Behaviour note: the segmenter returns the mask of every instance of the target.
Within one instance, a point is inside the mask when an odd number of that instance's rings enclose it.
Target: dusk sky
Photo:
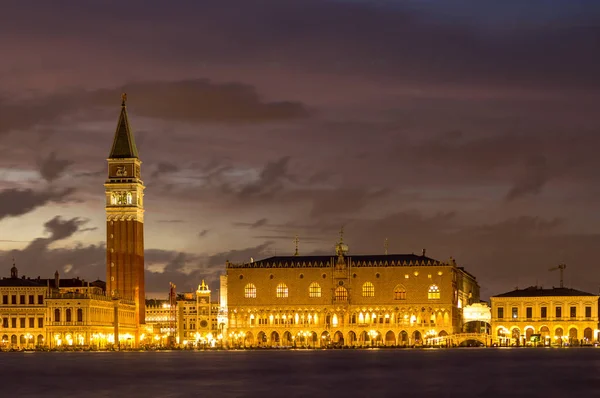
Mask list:
[[[500,2],[436,0],[340,1],[327,0],[143,1],[4,1],[0,16],[0,271],[7,277],[14,257],[22,275],[51,277],[57,268],[63,277],[105,278],[105,236],[104,187],[106,164],[120,110],[121,92],[127,92],[129,116],[140,154],[145,191],[146,290],[149,297],[165,297],[171,280],[179,291],[193,290],[206,277],[214,292],[227,259],[233,262],[294,253],[294,235],[300,236],[300,254],[332,254],[342,224],[351,254],[383,254],[386,237],[392,253],[422,253],[439,260],[453,258],[478,278],[483,298],[529,285],[559,286],[559,274],[548,269],[565,262],[565,285],[594,293],[599,290],[600,197],[600,2],[596,0],[507,0]]]

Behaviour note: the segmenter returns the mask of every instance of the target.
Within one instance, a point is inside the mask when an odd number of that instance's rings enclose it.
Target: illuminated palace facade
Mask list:
[[[134,301],[114,300],[107,296],[105,290],[105,283],[101,281],[87,282],[78,278],[61,279],[56,271],[54,279],[29,278],[19,277],[17,268],[13,266],[10,277],[0,279],[0,296],[2,300],[0,306],[0,348],[5,349],[20,349],[41,347],[56,348],[63,346],[84,347],[103,349],[114,344],[114,336],[118,333],[122,347],[133,346],[137,326],[135,322],[135,306]]]
[[[475,277],[456,265],[455,261],[441,262],[422,255],[347,255],[347,246],[340,242],[336,247],[336,256],[303,256],[273,257],[254,262],[240,264],[226,263],[228,326],[227,338],[231,346],[306,346],[310,347],[329,346],[413,345],[423,344],[427,339],[459,333],[463,325],[462,307],[479,301],[479,287]]]
[[[555,345],[587,345],[599,340],[598,324],[599,320],[598,311],[599,296],[573,289],[563,287],[547,289],[533,286],[525,289],[518,289],[491,297],[491,306],[492,314],[491,325],[495,341],[500,345],[528,345],[532,344]]]

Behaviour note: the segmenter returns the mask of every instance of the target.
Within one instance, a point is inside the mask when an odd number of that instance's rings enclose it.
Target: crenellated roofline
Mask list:
[[[396,267],[400,266],[404,267],[417,266],[457,266],[452,262],[446,263],[423,256],[418,256],[413,254],[405,255],[391,255],[367,255],[345,256],[346,262],[352,267]],[[230,269],[243,268],[320,268],[331,267],[337,263],[338,258],[334,256],[286,256],[282,257],[273,257],[253,262],[236,264],[229,262],[226,263],[226,268]]]

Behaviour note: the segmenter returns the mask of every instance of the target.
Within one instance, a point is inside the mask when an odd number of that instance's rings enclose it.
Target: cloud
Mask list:
[[[74,163],[72,160],[61,159],[57,159],[55,151],[52,151],[46,158],[42,158],[38,160],[38,165],[41,176],[47,181],[51,182],[59,178],[66,170],[70,166]]]
[[[179,219],[173,219],[169,220],[157,220],[158,223],[172,223],[174,224],[183,223],[186,221]]]
[[[27,130],[37,125],[54,122],[79,112],[93,112],[95,108],[102,107],[114,108],[118,103],[121,92],[128,92],[129,110],[132,114],[151,118],[192,123],[258,123],[308,118],[309,112],[303,103],[288,101],[267,102],[262,100],[253,86],[240,83],[214,83],[206,79],[192,79],[171,82],[163,81],[150,81],[129,83],[114,89],[82,90],[72,90],[29,99],[0,99],[0,134],[13,130]]]
[[[86,245],[75,243],[68,246],[52,247],[53,242],[67,241],[83,230],[88,221],[79,218],[65,219],[58,216],[44,223],[45,231],[49,236],[36,238],[21,250],[0,251],[0,263],[8,263],[15,258],[21,274],[51,277],[55,270],[61,270],[61,277],[80,277],[88,280],[105,279],[106,267],[105,261],[106,249],[104,243]],[[252,255],[260,255],[270,246],[271,242],[266,242],[258,246],[221,252],[212,255],[148,248],[144,251],[146,268],[162,267],[161,271],[146,270],[146,292],[153,294],[167,293],[169,282],[175,282],[178,291],[193,291],[203,278],[211,284],[215,293],[218,288],[219,275],[224,273],[226,259],[237,262],[246,261]]]
[[[251,229],[254,229],[267,225],[268,221],[268,219],[264,218],[262,218],[252,223],[238,222],[233,223],[234,226],[238,226],[247,227]]]
[[[159,162],[156,167],[155,171],[151,174],[152,178],[156,178],[164,174],[172,173],[176,172],[180,170],[179,166],[169,162]]]
[[[203,230],[198,233],[198,237],[202,238],[206,236],[209,232],[209,230],[207,229],[205,229]]]
[[[319,193],[315,192],[313,199],[313,205],[310,213],[310,217],[317,218],[329,215],[355,214],[361,210],[368,206],[374,206],[374,201],[389,194],[389,190],[379,190],[375,191],[362,188],[339,188],[341,189],[321,190]]]
[[[294,181],[294,177],[288,172],[290,157],[286,156],[275,161],[271,161],[266,164],[260,173],[257,180],[245,186],[240,190],[239,195],[243,197],[247,196],[260,195],[262,196],[271,194],[282,189],[284,181]]]
[[[209,65],[244,67],[262,65],[268,72],[288,69],[333,74],[370,74],[382,79],[390,77],[408,82],[468,83],[521,86],[561,86],[596,87],[600,81],[595,75],[599,60],[595,47],[599,33],[600,8],[587,0],[572,0],[571,12],[565,13],[567,5],[555,6],[553,12],[538,13],[533,6],[518,8],[505,3],[495,8],[482,7],[477,10],[468,2],[450,7],[443,2],[412,2],[408,5],[397,2],[345,2],[310,0],[295,4],[273,0],[260,2],[260,6],[241,0],[208,4],[188,3],[175,10],[162,3],[151,4],[137,0],[121,6],[122,19],[116,20],[100,5],[85,7],[62,6],[65,11],[60,20],[70,22],[58,24],[52,8],[37,8],[34,14],[24,5],[6,9],[1,31],[23,39],[37,39],[40,51],[50,42],[65,45],[102,56],[106,51],[113,56],[115,65],[121,62],[121,74],[127,73],[121,61],[124,54],[142,61],[161,59],[169,66],[186,63],[194,70]],[[17,23],[25,18],[35,21],[26,31]],[[68,39],[73,30],[79,32],[80,41]],[[55,61],[60,65],[73,60]],[[507,25],[506,20],[521,21]],[[164,18],[167,12],[174,18]],[[311,20],[310,29],[305,24]]]
[[[515,184],[507,194],[506,200],[511,201],[527,195],[535,195],[540,193],[543,187],[549,179],[547,160],[544,156],[539,155],[535,156],[528,159],[526,167],[518,177]]]
[[[75,191],[72,187],[66,189],[58,190],[36,191],[29,189],[7,189],[0,192],[0,220],[7,217],[12,217],[24,215],[40,207],[52,202],[61,203],[67,201],[70,195]]]

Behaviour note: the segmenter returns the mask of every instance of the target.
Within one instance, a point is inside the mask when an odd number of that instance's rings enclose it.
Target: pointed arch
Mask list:
[[[348,292],[346,288],[342,286],[338,286],[335,290],[335,301],[347,301],[348,299]]]
[[[403,344],[404,345],[408,344],[409,335],[408,334],[405,330],[402,330],[399,335],[399,343]]]
[[[440,299],[441,293],[440,295],[440,290],[438,286],[434,284],[433,284],[429,286],[428,293],[428,299],[432,300],[436,299]]]
[[[244,290],[244,297],[247,298],[256,298],[257,296],[257,292],[255,284],[249,283],[245,285]]]
[[[406,300],[406,292],[407,294],[406,288],[401,284],[397,284],[399,285],[396,285],[393,292],[394,294],[394,300]]]
[[[312,298],[320,298],[322,293],[321,286],[316,282],[312,282],[309,286],[309,297]]]
[[[289,297],[289,290],[286,284],[285,283],[281,283],[277,285],[276,290],[276,297],[279,298],[285,298]]]
[[[354,331],[350,331],[349,333],[348,331],[348,335],[347,339],[348,343],[346,343],[350,346],[352,346],[356,343],[357,339],[356,333]]]

